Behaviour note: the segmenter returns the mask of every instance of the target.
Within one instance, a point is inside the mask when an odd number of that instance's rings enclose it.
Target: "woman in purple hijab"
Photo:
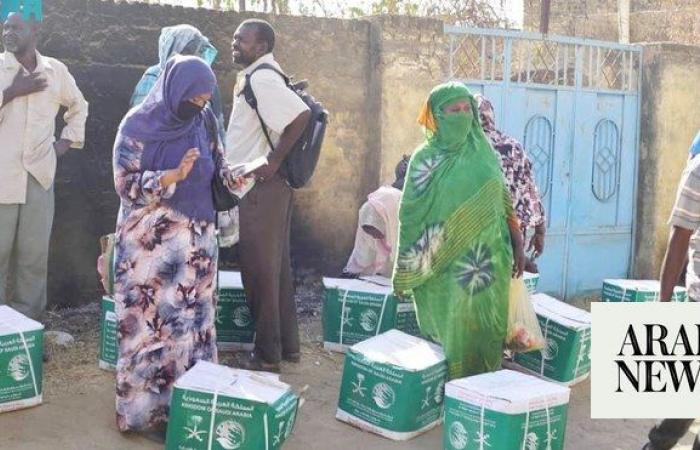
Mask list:
[[[210,99],[216,83],[215,75],[204,61],[196,57],[179,56],[170,60],[144,103],[130,111],[123,120],[115,142],[113,160],[115,186],[121,200],[116,232],[115,259],[115,300],[118,323],[119,356],[117,366],[117,423],[120,430],[157,431],[167,422],[173,382],[199,360],[217,362],[215,326],[217,253],[214,219],[215,215],[211,186],[215,171],[219,171],[227,187],[232,190],[236,185],[221,149],[210,136],[205,125],[203,108]]]

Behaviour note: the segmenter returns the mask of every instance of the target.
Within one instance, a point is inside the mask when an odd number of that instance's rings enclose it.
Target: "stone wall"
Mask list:
[[[322,269],[325,274],[338,274],[352,248],[357,211],[367,194],[392,177],[390,173],[401,154],[411,152],[421,137],[414,118],[431,85],[442,79],[435,48],[442,36],[442,23],[399,18],[363,20],[345,20],[276,16],[268,17],[279,35],[275,55],[287,72],[309,80],[311,93],[324,102],[331,113],[331,121],[318,170],[310,186],[296,192],[292,243],[295,265]],[[71,153],[59,162],[56,184],[56,213],[50,257],[50,305],[81,304],[100,295],[95,269],[99,236],[113,231],[118,205],[112,182],[111,153],[117,126],[127,110],[132,89],[145,69],[157,61],[157,41],[161,27],[181,23],[196,25],[211,39],[220,52],[214,68],[219,80],[228,118],[236,72],[229,55],[232,35],[239,23],[252,15],[196,9],[94,0],[54,0],[46,3],[40,51],[66,62],[90,104],[86,150]],[[415,45],[417,35],[424,46]]]
[[[688,148],[700,126],[697,106],[700,102],[700,92],[697,88],[700,83],[700,47],[672,44],[652,44],[644,46],[642,114],[642,129],[640,145],[640,167],[638,185],[638,202],[636,246],[638,250],[634,268],[635,276],[657,278],[665,250],[669,229],[667,222],[675,199],[677,184],[688,157]]]
[[[693,45],[700,44],[700,2],[689,0],[630,0],[630,42],[670,42]],[[618,22],[618,0],[556,0],[551,2],[550,29],[551,34],[585,37],[613,41],[619,41]],[[525,0],[524,28],[530,30],[539,30],[541,0]]]

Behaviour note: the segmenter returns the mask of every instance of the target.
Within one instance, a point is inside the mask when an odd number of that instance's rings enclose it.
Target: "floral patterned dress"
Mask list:
[[[118,320],[119,358],[117,366],[117,424],[121,431],[147,429],[167,421],[172,387],[175,380],[199,360],[217,362],[215,323],[217,254],[218,250],[213,221],[194,219],[168,206],[167,201],[178,187],[174,184],[164,190],[159,183],[163,172],[142,170],[143,143],[122,135],[116,141],[114,156],[115,184],[122,201],[116,229],[115,268],[115,301]],[[212,173],[215,167],[222,168],[223,155],[220,149],[212,147],[209,152],[203,152],[197,163],[202,165],[204,171]]]
[[[505,181],[513,201],[513,205],[522,230],[524,233],[530,228],[545,225],[546,217],[540,194],[535,181],[532,164],[522,145],[514,138],[498,130],[495,125],[495,113],[491,102],[481,95],[475,95],[478,105],[481,124],[484,131],[494,149],[502,168]]]

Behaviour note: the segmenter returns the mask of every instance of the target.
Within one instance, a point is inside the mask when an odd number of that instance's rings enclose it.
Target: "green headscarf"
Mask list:
[[[429,99],[430,110],[434,118],[437,119],[438,126],[437,130],[427,130],[429,142],[447,152],[452,152],[461,150],[466,144],[475,123],[473,119],[473,115],[462,112],[449,114],[443,111],[443,108],[452,104],[462,101],[471,104],[471,97],[468,90],[463,86],[455,83],[451,83],[446,85],[442,85],[434,89]]]
[[[507,220],[512,214],[512,205],[497,158],[480,126],[476,101],[464,84],[450,82],[436,87],[431,93],[419,120],[426,128],[426,141],[414,154],[410,163],[400,209],[399,252],[393,278],[395,292],[414,296],[422,333],[442,343],[446,353],[452,377],[494,370],[500,365],[502,347],[507,325],[508,292],[512,267],[512,255]],[[443,108],[459,101],[467,101],[471,112],[444,113]]]

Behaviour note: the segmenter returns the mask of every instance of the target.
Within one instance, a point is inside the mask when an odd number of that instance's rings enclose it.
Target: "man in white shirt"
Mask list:
[[[7,304],[22,313],[36,319],[40,318],[46,307],[46,297],[48,250],[54,210],[53,184],[57,160],[71,148],[82,148],[83,144],[88,105],[65,65],[54,59],[41,55],[36,49],[39,24],[31,19],[25,20],[20,13],[10,13],[3,27],[4,53],[0,54],[0,170],[0,304]],[[54,140],[55,118],[61,106],[68,108],[64,118],[66,125],[59,140]],[[8,285],[13,287],[12,297],[8,297]]]
[[[280,170],[287,155],[306,127],[311,113],[304,102],[288,88],[281,76],[272,69],[254,70],[262,64],[269,64],[281,71],[272,54],[275,42],[275,32],[268,22],[253,19],[243,22],[236,30],[232,44],[234,62],[244,68],[239,77],[234,94],[234,102],[226,139],[227,159],[234,164],[249,162],[266,155],[269,163],[254,172],[256,185],[241,201],[239,206],[240,218],[240,234],[239,249],[242,277],[247,300],[256,322],[256,336],[255,349],[247,368],[255,370],[279,371],[280,360],[295,362],[299,361],[300,350],[293,282],[290,263],[289,246],[293,192]],[[246,101],[242,92],[247,74],[257,101],[258,111],[268,130],[274,150],[270,147],[257,114]]]

